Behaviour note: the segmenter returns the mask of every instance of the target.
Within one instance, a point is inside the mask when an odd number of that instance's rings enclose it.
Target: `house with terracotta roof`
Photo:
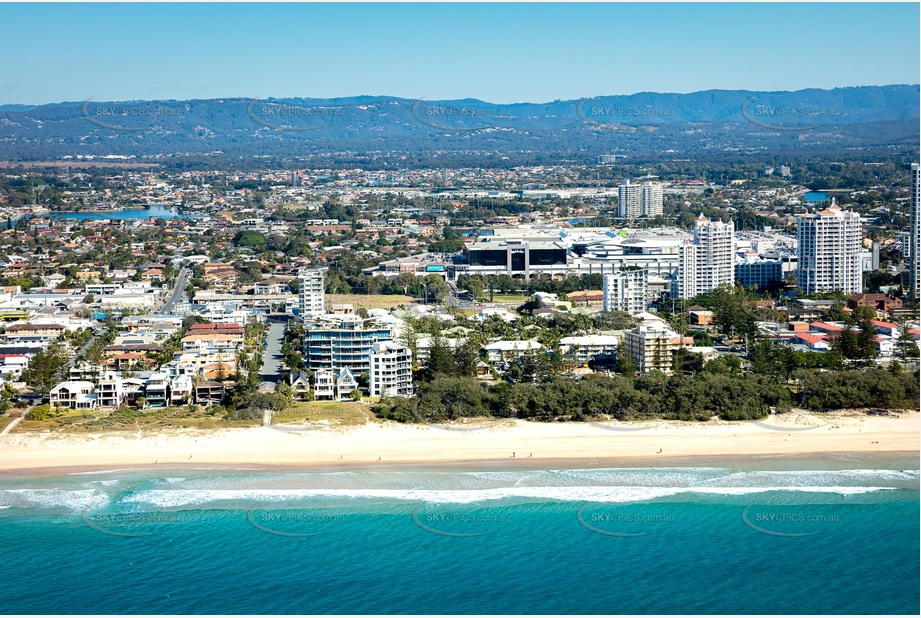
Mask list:
[[[899,333],[899,324],[875,320],[871,322],[874,328],[877,333],[891,337],[897,337]]]
[[[566,298],[576,306],[582,306],[600,309],[603,305],[604,293],[602,290],[586,290],[584,291],[577,291],[571,292],[566,295]]]
[[[815,351],[827,351],[831,347],[826,336],[813,333],[803,332],[796,332],[791,340],[792,343],[804,345]]]
[[[818,333],[823,333],[827,335],[831,335],[843,331],[844,327],[836,324],[823,322],[814,322],[809,325],[809,330]]]

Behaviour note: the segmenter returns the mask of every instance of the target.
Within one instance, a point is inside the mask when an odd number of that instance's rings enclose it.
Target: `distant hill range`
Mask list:
[[[84,156],[131,156],[145,161],[204,156],[268,159],[352,159],[400,157],[475,161],[590,162],[599,154],[675,156],[726,153],[831,153],[864,150],[906,151],[919,147],[919,88],[918,84],[773,92],[712,90],[686,94],[646,93],[534,104],[494,104],[474,99],[435,101],[369,96],[327,99],[230,99],[110,102],[91,100],[34,106],[0,105],[0,160],[25,161]]]

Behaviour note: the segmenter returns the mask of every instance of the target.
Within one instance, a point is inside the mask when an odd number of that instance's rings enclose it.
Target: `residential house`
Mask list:
[[[88,381],[66,381],[58,384],[50,390],[50,403],[52,407],[64,407],[72,409],[80,409],[85,410],[94,409],[97,404],[97,397],[93,383]]]
[[[317,400],[332,400],[336,399],[336,379],[335,374],[332,370],[320,369],[314,373],[314,398]]]
[[[337,391],[338,399],[342,400],[350,398],[352,393],[358,389],[358,382],[354,377],[350,369],[344,367],[341,368],[337,377]]]
[[[154,372],[147,380],[144,386],[144,396],[145,400],[144,407],[147,408],[168,407],[169,403],[170,383],[167,374],[160,372]]]
[[[290,379],[290,384],[294,398],[300,400],[309,399],[312,388],[307,372],[302,370],[291,374]]]

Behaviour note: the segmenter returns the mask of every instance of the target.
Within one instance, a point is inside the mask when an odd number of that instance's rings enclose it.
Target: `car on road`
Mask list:
[[[34,403],[38,402],[42,403],[46,403],[50,401],[50,394],[32,393],[27,393],[16,396],[13,399],[14,402],[19,402]]]

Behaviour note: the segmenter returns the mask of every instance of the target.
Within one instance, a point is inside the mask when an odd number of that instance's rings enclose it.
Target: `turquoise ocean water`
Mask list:
[[[897,462],[837,461],[833,466],[741,465],[533,470],[485,470],[418,467],[300,471],[212,470],[137,470],[44,477],[0,477],[0,612],[9,613],[917,613],[919,606],[919,479],[916,459]]]

